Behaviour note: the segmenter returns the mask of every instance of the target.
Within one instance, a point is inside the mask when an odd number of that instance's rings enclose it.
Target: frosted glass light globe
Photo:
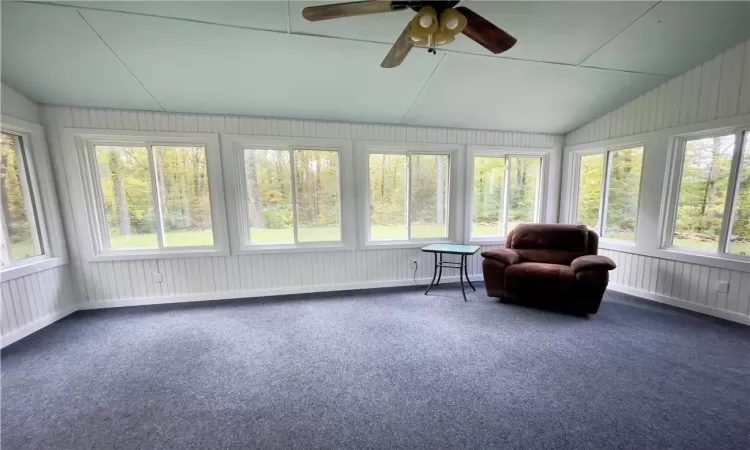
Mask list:
[[[456,28],[459,24],[459,20],[456,18],[452,18],[447,21],[446,26],[447,28],[452,30]]]
[[[432,24],[432,17],[428,15],[424,15],[420,17],[419,22],[420,26],[424,28],[429,28]]]

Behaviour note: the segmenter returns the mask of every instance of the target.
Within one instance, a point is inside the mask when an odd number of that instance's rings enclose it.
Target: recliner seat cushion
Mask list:
[[[540,297],[553,297],[558,296],[562,293],[570,290],[576,281],[576,275],[569,266],[554,264],[527,262],[511,265],[505,269],[505,287],[508,291],[515,292],[525,296]]]

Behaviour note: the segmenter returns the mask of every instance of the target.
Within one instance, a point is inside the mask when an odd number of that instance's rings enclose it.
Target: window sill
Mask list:
[[[243,255],[268,254],[293,253],[322,252],[327,251],[347,251],[354,250],[353,246],[340,243],[328,243],[320,243],[298,244],[289,244],[246,246],[237,253]]]
[[[137,251],[109,252],[95,255],[89,258],[89,262],[106,262],[130,260],[168,259],[173,258],[208,257],[223,256],[229,256],[229,251],[224,249],[217,249],[213,248],[207,249],[201,249],[193,248],[188,250]]]
[[[427,239],[421,240],[409,240],[411,241],[403,240],[379,241],[367,241],[362,247],[363,250],[392,249],[407,248],[420,248],[432,244],[461,244],[455,241],[443,238],[443,239],[438,238],[432,239]]]
[[[636,246],[635,241],[615,240],[617,239],[600,238],[599,243],[599,248],[602,249],[631,252],[635,250]]]
[[[686,249],[680,249],[673,247],[659,249],[660,251],[667,254],[680,261],[702,265],[719,267],[737,271],[750,272],[750,257],[737,255],[705,253],[696,250]]]
[[[502,238],[498,237],[499,238],[477,238],[468,240],[468,245],[477,245],[481,246],[496,245],[505,245],[507,238],[502,236]]]
[[[0,281],[4,282],[41,272],[64,265],[68,262],[64,257],[52,257],[45,259],[36,261],[21,265],[10,267],[1,271],[0,272]]]

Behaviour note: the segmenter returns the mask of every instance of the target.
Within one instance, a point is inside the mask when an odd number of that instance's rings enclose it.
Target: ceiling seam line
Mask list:
[[[149,90],[145,86],[133,72],[125,63],[115,52],[111,47],[104,39],[86,19],[80,11],[76,10],[77,14],[106,47],[110,52],[120,63],[128,72],[131,76],[142,88],[152,99],[158,106],[162,112],[167,112],[163,106]]]
[[[442,51],[440,59],[433,70],[428,77],[413,101],[403,116],[401,120],[401,124],[405,124],[406,118],[413,108],[416,103],[422,95],[427,86],[434,75],[445,58],[446,53]]]
[[[303,36],[307,36],[344,41],[369,43],[392,47],[392,42],[378,41],[317,34],[291,31],[291,23],[288,24],[289,30],[282,31],[225,24],[186,18],[181,18],[127,11],[112,10],[85,6],[80,7],[71,5],[41,2],[20,1],[24,3],[36,5],[68,8],[88,10],[118,14],[122,14],[170,20],[182,21],[200,24],[270,33]],[[492,58],[513,61],[519,61],[560,66],[575,67],[613,72],[665,77],[670,78],[674,75],[669,75],[619,69],[588,66],[583,66],[585,59],[578,64],[510,57],[506,56],[487,55],[443,48],[442,51],[470,56]]]
[[[629,28],[636,22],[657,6],[662,2],[659,0],[632,21],[600,46],[578,63],[577,66],[580,66],[600,50],[625,31]]]
[[[287,0],[286,4],[287,20],[287,24],[286,22],[287,28],[287,33],[289,34],[293,34],[292,28],[291,13],[291,0]]]

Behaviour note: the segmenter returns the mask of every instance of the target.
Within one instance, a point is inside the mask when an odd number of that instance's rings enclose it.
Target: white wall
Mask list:
[[[431,256],[420,252],[418,248],[380,249],[211,257],[170,258],[111,262],[88,262],[83,259],[81,249],[75,245],[75,229],[70,216],[70,202],[80,202],[84,199],[69,198],[61,187],[62,207],[70,244],[70,254],[75,284],[81,288],[81,308],[88,308],[135,304],[259,296],[263,295],[405,285],[412,283],[411,259],[418,259],[421,265],[416,278],[423,283],[432,275]],[[52,107],[43,107],[42,114],[58,179],[67,180],[62,158],[74,158],[75,148],[67,148],[61,139],[64,128],[83,128],[146,131],[197,132],[252,135],[350,139],[354,141],[379,141],[413,143],[458,144],[465,148],[467,144],[552,149],[545,218],[554,221],[557,215],[559,177],[562,152],[562,136],[540,134],[342,123],[330,122],[222,116],[210,116]],[[478,253],[470,262],[469,273],[475,276],[481,273],[480,257]],[[163,282],[155,282],[154,273],[162,274]],[[78,230],[86,239],[88,231]]]
[[[76,310],[75,299],[72,289],[68,265],[59,265],[7,281],[0,273],[0,334],[3,347]],[[36,124],[41,124],[39,109],[34,103],[3,83],[0,100],[2,114]],[[57,214],[56,210],[44,212],[53,215]]]
[[[620,265],[613,275],[612,288],[640,296],[740,322],[750,325],[750,264],[716,258],[685,255],[659,249],[659,218],[662,211],[662,194],[665,188],[667,158],[671,137],[680,134],[733,126],[750,125],[750,40],[741,43],[712,59],[565,136],[565,154],[560,221],[572,221],[570,191],[572,151],[645,143],[644,163],[636,242],[633,247],[603,243],[603,253],[613,258]],[[716,280],[729,281],[729,294],[716,293]]]

